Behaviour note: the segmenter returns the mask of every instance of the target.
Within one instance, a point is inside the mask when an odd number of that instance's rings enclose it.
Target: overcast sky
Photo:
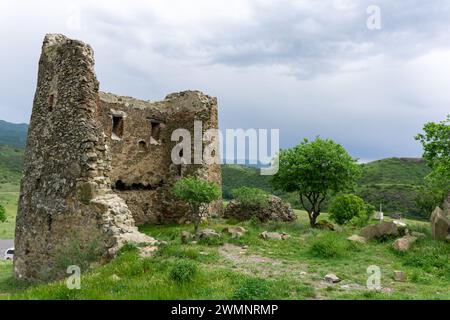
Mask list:
[[[367,160],[396,156],[421,156],[421,147],[413,138],[427,121],[443,120],[450,110],[450,1],[396,0],[376,1],[318,0],[314,1],[260,0],[94,1],[43,1],[5,0],[0,2],[0,71],[0,118],[12,122],[29,122],[36,82],[38,61],[43,38],[46,33],[60,33],[90,43],[95,50],[96,71],[102,90],[149,100],[159,100],[171,92],[193,89],[218,97],[220,128],[280,128],[281,147],[291,147],[306,137],[320,136],[333,139],[345,146],[352,156]],[[377,5],[381,11],[381,29],[370,30],[367,26],[367,7]]]

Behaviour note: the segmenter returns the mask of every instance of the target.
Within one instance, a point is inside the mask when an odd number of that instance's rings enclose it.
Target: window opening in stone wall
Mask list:
[[[48,99],[48,108],[50,112],[53,111],[54,101],[54,94],[51,94]]]
[[[161,123],[161,122],[153,120],[150,120],[150,143],[153,144],[160,144],[161,142],[161,131],[165,125]]]
[[[114,139],[121,139],[123,136],[124,123],[123,122],[123,117],[119,116],[113,116],[112,119],[113,123],[112,132],[112,138]]]

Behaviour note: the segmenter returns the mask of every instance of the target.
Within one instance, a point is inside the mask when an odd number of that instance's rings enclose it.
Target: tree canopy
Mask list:
[[[275,188],[287,192],[297,192],[299,196],[303,208],[308,212],[312,227],[316,225],[316,220],[320,213],[322,204],[326,197],[330,194],[351,190],[356,186],[356,182],[362,172],[356,160],[351,157],[342,146],[329,139],[322,139],[319,137],[310,142],[306,139],[300,144],[293,148],[281,151],[279,155],[279,171],[272,179],[272,183]]]

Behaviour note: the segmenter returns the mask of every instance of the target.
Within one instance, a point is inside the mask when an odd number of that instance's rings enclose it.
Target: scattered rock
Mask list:
[[[437,207],[433,212],[430,219],[433,239],[438,240],[449,240],[450,238],[450,221],[449,217],[446,216],[444,212],[441,208]]]
[[[200,239],[204,239],[219,238],[222,236],[214,230],[210,229],[205,229],[201,231],[200,230],[199,237]]]
[[[193,239],[193,235],[189,232],[185,231],[182,231],[181,236],[181,242],[184,244],[188,243],[189,241]]]
[[[403,236],[406,231],[393,222],[383,222],[377,224],[371,225],[364,227],[361,231],[361,235],[368,240],[376,239],[380,239],[386,237],[394,237]]]
[[[264,231],[259,236],[265,240],[285,240],[291,237],[291,236],[285,233],[280,233]]]
[[[237,239],[243,236],[247,231],[245,228],[239,226],[235,226],[233,227],[227,227],[223,229],[223,232],[230,234],[232,237]]]
[[[316,228],[323,230],[335,231],[336,228],[335,228],[334,224],[326,220],[321,220],[316,223]]]
[[[363,237],[358,235],[353,235],[347,238],[347,240],[354,242],[359,242],[357,243],[365,244],[367,242],[366,238]]]
[[[400,271],[394,271],[394,280],[399,282],[403,282],[406,281],[406,274],[404,272]]]
[[[334,274],[330,273],[331,274],[327,274],[324,278],[325,281],[329,283],[337,283],[341,281],[341,279]]]
[[[255,209],[250,209],[243,207],[240,203],[233,199],[227,206],[224,212],[224,218],[234,218],[240,221],[244,221],[249,220],[255,215],[259,220],[263,222],[272,221],[277,221],[288,222],[296,220],[296,216],[290,205],[290,204],[284,202],[278,197],[270,195],[268,200],[269,204],[268,204],[267,208]]]
[[[121,280],[121,278],[115,274],[114,274],[109,278],[112,280],[116,282]]]
[[[402,251],[403,252],[409,250],[410,246],[418,239],[416,237],[407,235],[408,236],[405,236],[396,240],[393,244],[393,248],[398,251]]]
[[[158,249],[158,247],[154,246],[148,246],[140,248],[139,249],[139,256],[142,258],[149,258],[153,256],[154,254]]]

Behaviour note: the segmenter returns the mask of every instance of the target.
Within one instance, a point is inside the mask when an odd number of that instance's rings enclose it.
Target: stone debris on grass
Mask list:
[[[291,236],[288,234],[284,233],[280,233],[264,231],[260,235],[261,238],[265,240],[285,240],[290,238]]]
[[[185,231],[182,231],[181,236],[181,242],[184,244],[188,243],[189,241],[193,239],[193,235],[189,232]]]
[[[325,275],[324,280],[329,283],[337,283],[341,281],[341,279],[334,274],[332,273],[328,273],[330,274]]]
[[[358,235],[353,235],[349,237],[346,239],[352,242],[356,242],[358,243],[365,244],[367,242],[366,238],[363,237]]]
[[[223,230],[223,232],[229,234],[234,239],[238,239],[242,237],[247,231],[245,228],[238,226],[234,226],[232,227],[225,227]]]
[[[393,247],[395,250],[403,252],[408,251],[411,246],[417,239],[416,237],[408,235],[398,239],[393,243]]]
[[[121,280],[121,279],[118,275],[114,274],[109,278],[112,280],[116,282]]]
[[[199,236],[200,239],[204,239],[219,238],[222,236],[214,230],[212,229],[204,229],[200,231]]]

